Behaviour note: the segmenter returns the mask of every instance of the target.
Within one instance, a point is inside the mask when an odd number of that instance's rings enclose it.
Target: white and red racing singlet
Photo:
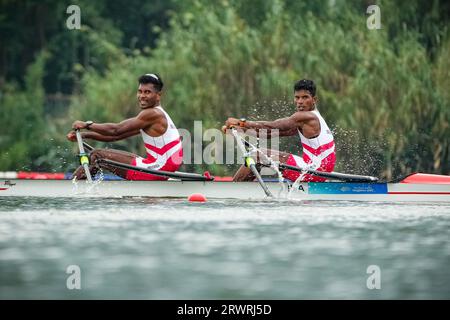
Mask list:
[[[303,154],[302,158],[291,154],[286,163],[298,167],[308,167],[308,168],[320,171],[332,172],[334,168],[336,160],[334,137],[332,133],[319,111],[316,109],[311,111],[318,117],[320,124],[320,133],[317,137],[309,139],[303,136],[301,132],[298,130],[303,150]],[[286,170],[284,176],[287,178],[294,181],[301,175],[297,172]],[[326,179],[309,175],[304,175],[302,181],[324,181]]]
[[[181,165],[183,156],[182,143],[180,135],[175,125],[170,117],[160,105],[154,108],[157,108],[163,112],[167,121],[167,131],[162,135],[157,137],[153,137],[147,134],[144,130],[140,130],[147,154],[147,158],[136,157],[132,164],[139,167],[155,170],[170,171],[172,172],[177,170]],[[132,180],[166,180],[166,178],[151,175],[130,170],[127,174],[127,179]]]

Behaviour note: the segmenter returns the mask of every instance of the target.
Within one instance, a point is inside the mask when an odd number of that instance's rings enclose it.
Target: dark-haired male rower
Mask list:
[[[257,133],[261,129],[265,129],[269,131],[274,129],[278,130],[280,136],[290,136],[299,134],[303,150],[303,157],[282,152],[278,152],[273,150],[266,150],[269,156],[279,155],[279,162],[298,167],[314,169],[320,171],[331,172],[334,168],[336,160],[334,139],[331,131],[323,118],[317,109],[316,104],[318,100],[316,93],[316,86],[312,80],[302,79],[295,83],[294,88],[294,101],[297,108],[297,111],[289,117],[275,120],[276,121],[243,121],[236,118],[228,118],[222,128],[224,132],[229,128],[234,127],[240,127],[244,130],[251,129],[255,129]],[[234,181],[250,181],[254,179],[254,175],[249,168],[242,165],[233,178]],[[285,170],[282,175],[288,179],[294,181],[300,176],[300,172],[289,170]],[[302,181],[323,181],[326,179],[306,174],[302,177]]]
[[[90,154],[91,162],[90,169],[92,176],[102,167],[123,178],[130,180],[166,180],[166,178],[130,170],[120,169],[104,163],[97,163],[98,159],[108,159],[134,166],[156,170],[175,171],[181,166],[183,156],[182,145],[179,133],[171,118],[160,105],[161,93],[163,86],[163,82],[159,74],[151,73],[140,76],[138,80],[139,84],[137,92],[137,97],[141,110],[136,117],[124,120],[119,123],[95,123],[91,121],[75,121],[72,126],[73,129],[86,129],[90,131],[81,133],[83,138],[107,142],[115,141],[141,134],[147,154],[146,158],[130,153],[118,150],[108,149],[96,149]],[[81,180],[86,178],[83,168],[79,167],[74,173],[74,177]],[[72,131],[67,134],[68,140],[76,142],[76,133]]]

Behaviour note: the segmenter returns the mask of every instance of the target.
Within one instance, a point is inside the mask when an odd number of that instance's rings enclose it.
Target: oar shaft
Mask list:
[[[79,130],[75,130],[79,149],[79,151],[80,163],[84,169],[87,181],[90,183],[92,182],[92,179],[89,168],[89,159],[85,152],[82,139],[81,134]]]
[[[193,174],[181,172],[174,172],[160,171],[149,169],[136,167],[115,161],[107,159],[99,159],[98,162],[100,163],[102,162],[114,167],[124,169],[136,171],[169,178],[174,178],[186,181],[213,181],[215,177],[208,177],[201,175],[197,174]],[[80,150],[80,154],[85,154],[85,149],[93,152],[94,148],[82,140],[80,132],[77,130],[76,132],[78,143]],[[90,173],[86,174],[90,177]]]
[[[258,181],[258,182],[263,189],[264,193],[265,191],[266,196],[271,197],[273,196],[271,192],[270,191],[267,186],[262,179],[262,178],[255,165],[256,164],[252,164],[251,166],[250,164],[250,169],[253,173]]]
[[[335,179],[350,182],[377,182],[378,178],[370,176],[363,176],[359,175],[345,174],[337,172],[324,172],[311,169],[302,169],[302,168],[285,164],[279,164],[280,169],[285,170],[290,170],[299,172],[303,172],[314,175],[319,177]]]
[[[156,170],[146,168],[142,168],[130,165],[115,161],[107,159],[100,159],[96,161],[99,163],[104,163],[118,168],[136,171],[151,174],[157,176],[165,177],[170,178],[174,178],[187,181],[212,181],[215,179],[212,177],[208,177],[198,174],[187,173],[181,172],[172,172]]]
[[[295,166],[291,166],[286,164],[279,164],[279,168],[282,170],[292,170],[294,171],[303,172],[320,177],[340,180],[348,182],[376,182],[380,179],[372,176],[366,176],[350,174],[346,174],[337,172],[324,172],[306,168],[300,168]],[[242,140],[245,146],[249,147],[258,152],[269,161],[271,160],[262,152],[251,144],[245,140]],[[269,164],[265,166],[270,166]]]
[[[245,139],[242,139],[238,134],[235,128],[232,128],[232,133],[234,136],[239,148],[243,154],[244,156],[244,160],[246,164],[247,168],[248,166],[252,172],[255,176],[258,182],[267,196],[269,197],[273,197],[272,193],[270,191],[267,186],[264,182],[261,176],[256,167],[255,162],[251,156],[248,153],[245,148],[243,140],[245,141]]]
[[[95,148],[89,145],[89,144],[84,141],[83,142],[84,149],[88,151],[89,152],[93,151],[94,149]]]
[[[78,130],[75,131],[76,134],[78,146],[80,154],[84,154],[85,152],[83,142],[80,131]]]

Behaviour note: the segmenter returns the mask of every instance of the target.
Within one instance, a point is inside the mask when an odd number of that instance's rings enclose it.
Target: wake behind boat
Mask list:
[[[84,181],[74,182],[70,180],[37,180],[4,179],[0,181],[0,197],[108,197],[146,197],[169,198],[186,198],[195,193],[201,193],[209,199],[226,199],[259,200],[268,199],[258,182],[204,181],[185,181],[179,180],[157,181],[98,181],[91,183]],[[353,201],[398,202],[428,202],[450,203],[450,176],[423,174],[417,173],[409,176],[398,182],[385,183],[343,182],[314,182],[295,184],[287,182],[264,181],[265,184],[275,199],[311,200]]]

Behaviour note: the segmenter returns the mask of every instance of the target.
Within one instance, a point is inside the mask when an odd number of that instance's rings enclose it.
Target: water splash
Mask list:
[[[79,184],[78,180],[76,176],[73,176],[72,181],[71,179],[73,189],[72,189],[74,194],[78,194],[80,193],[79,188]]]
[[[73,193],[76,194],[82,194],[91,195],[100,194],[100,191],[99,187],[102,183],[103,180],[104,182],[104,173],[102,169],[100,168],[99,172],[97,174],[94,178],[94,179],[91,184],[86,180],[85,179],[81,180],[79,180],[75,177],[72,178],[73,189]],[[83,183],[82,188],[80,184],[80,183]]]
[[[277,100],[266,101],[268,100],[259,101],[252,105],[249,109],[248,118],[254,120],[264,120],[282,118],[290,115],[295,112],[295,108],[292,104],[288,99],[281,99]]]
[[[287,199],[292,200],[292,196],[294,192],[294,190],[296,191],[300,189],[301,182],[302,183],[305,179],[306,173],[307,175],[307,170],[316,170],[320,167],[321,163],[320,159],[316,158],[313,158],[311,163],[307,165],[307,167],[303,169],[302,170],[298,178],[295,180],[290,189],[287,196]]]
[[[100,166],[100,168],[96,176],[95,177],[94,183],[98,185],[99,184],[103,181],[104,181],[104,172],[102,168]]]
[[[290,189],[287,195],[287,199],[290,200],[292,200],[292,197],[295,189],[295,191],[299,190],[301,184],[304,179],[306,172],[304,171],[302,171],[298,178],[295,180]]]
[[[385,161],[386,153],[389,148],[386,139],[382,137],[374,138],[366,137],[356,130],[335,126],[333,132],[335,139],[338,160],[337,162],[336,171],[351,172],[355,174],[379,176],[386,166]]]

